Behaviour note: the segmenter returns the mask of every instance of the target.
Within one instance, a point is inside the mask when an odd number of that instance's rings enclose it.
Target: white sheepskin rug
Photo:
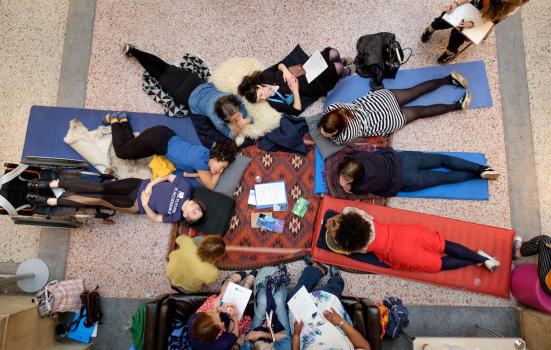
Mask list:
[[[257,70],[261,71],[265,69],[264,65],[257,59],[248,57],[236,57],[228,60],[221,64],[213,73],[209,81],[213,83],[219,90],[237,95],[237,89],[243,78]],[[235,140],[238,145],[241,145],[246,137],[257,139],[276,128],[280,125],[281,114],[271,107],[267,102],[255,103],[251,103],[243,98],[243,102],[247,110],[249,115],[253,117],[254,123],[249,125]]]
[[[70,120],[70,127],[63,140],[99,171],[103,173],[111,173],[119,179],[130,178],[150,179],[152,175],[151,171],[148,165],[151,159],[151,157],[134,160],[121,159],[116,156],[112,144],[111,128],[107,126],[100,126],[95,130],[90,131],[77,119]],[[140,133],[133,133],[137,136]]]

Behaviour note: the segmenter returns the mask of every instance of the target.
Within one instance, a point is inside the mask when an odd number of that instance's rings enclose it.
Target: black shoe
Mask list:
[[[50,184],[50,181],[42,179],[34,179],[27,183],[27,188],[32,191],[36,191],[46,189],[50,189],[49,182]]]
[[[336,266],[330,265],[329,268],[329,274],[331,277],[334,276],[338,276],[340,275],[340,271]]]
[[[47,201],[49,197],[45,195],[33,192],[29,192],[26,196],[26,200],[30,203],[32,204],[43,205],[47,205]]]
[[[449,53],[445,52],[437,59],[437,62],[442,64],[447,63],[451,61],[455,58],[457,53],[447,54]]]
[[[123,54],[127,56],[132,56],[132,50],[136,48],[136,46],[129,44],[124,44],[123,47]]]
[[[421,39],[422,42],[425,43],[429,41],[431,37],[434,32],[435,31],[430,32],[429,29],[429,27],[427,27],[423,33]]]
[[[325,264],[319,262],[315,262],[323,271],[323,274],[324,276],[328,274],[329,272],[329,266],[328,266]],[[309,266],[313,266],[314,262],[309,254],[304,257],[304,262]]]

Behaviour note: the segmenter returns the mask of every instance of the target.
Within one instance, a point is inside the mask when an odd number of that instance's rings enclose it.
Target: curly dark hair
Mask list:
[[[211,150],[210,153],[210,158],[215,159],[219,161],[228,161],[229,164],[234,161],[238,152],[238,147],[234,141],[226,140],[222,140],[224,141],[217,142]]]
[[[366,246],[371,234],[371,227],[362,216],[356,213],[349,213],[347,214],[341,215],[341,219],[335,237],[336,242],[344,249],[352,252],[360,250]]]
[[[253,103],[257,103],[257,91],[258,85],[262,85],[263,83],[261,79],[261,71],[256,71],[249,75],[244,77],[242,81],[238,87],[238,91],[239,95],[244,96],[249,102]]]

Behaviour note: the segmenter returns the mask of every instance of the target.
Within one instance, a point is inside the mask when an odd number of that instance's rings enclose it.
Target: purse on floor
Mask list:
[[[56,313],[61,312],[68,312],[79,311],[81,307],[81,300],[80,296],[84,289],[84,281],[81,279],[74,279],[76,280],[53,281],[49,283],[41,290],[37,294],[39,316],[44,317],[51,316]]]

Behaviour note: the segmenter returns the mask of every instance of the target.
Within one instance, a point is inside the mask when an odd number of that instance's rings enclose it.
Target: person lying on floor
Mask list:
[[[290,330],[287,307],[287,289],[290,282],[290,278],[285,265],[278,267],[264,267],[259,271],[255,281],[254,296],[255,303],[254,314],[252,325],[252,329],[245,337],[245,341],[240,350],[262,349],[291,350],[291,345]],[[270,320],[265,319],[267,314]]]
[[[225,243],[222,237],[216,236],[198,236],[193,239],[185,235],[181,235],[175,240],[179,248],[172,251],[169,255],[169,260],[166,269],[166,275],[171,280],[171,285],[183,289],[186,293],[197,292],[201,290],[204,286],[214,283],[219,278],[219,271],[215,263],[217,259],[224,255],[225,251]]]
[[[326,241],[329,248],[334,252],[347,255],[354,253],[373,253],[378,259],[394,269],[419,272],[434,272],[457,269],[476,264],[483,264],[492,272],[496,271],[500,264],[498,260],[481,250],[476,253],[463,245],[445,240],[440,232],[432,230],[420,223],[416,224],[397,224],[380,222],[363,210],[353,207],[346,207],[343,212],[332,217],[326,222]]]
[[[171,174],[154,180],[144,180],[136,178],[130,178],[102,183],[77,179],[64,179],[52,180],[34,179],[28,183],[28,188],[32,191],[27,194],[27,200],[33,204],[55,206],[62,206],[78,208],[94,208],[98,206],[126,213],[137,214],[146,214],[149,219],[155,222],[172,223],[183,221],[190,223],[195,223],[203,217],[206,213],[204,204],[197,200],[192,199],[193,188],[189,182],[182,178]],[[66,191],[58,198],[42,194],[40,190],[48,190],[60,187]]]
[[[257,272],[253,270],[248,275],[242,271],[231,275],[222,285],[220,293],[211,295],[196,312],[196,313],[189,317],[187,322],[189,333],[190,342],[194,350],[230,350],[236,344],[238,337],[242,334],[246,334],[251,328],[251,317],[245,316],[239,321],[236,305],[230,304],[226,304],[222,305],[221,299],[224,294],[227,287],[230,282],[238,283],[244,281],[243,286],[250,289],[253,285]]]
[[[135,138],[125,112],[111,113],[104,116],[103,123],[111,126],[113,147],[117,156],[122,159],[135,159],[148,157],[154,155],[163,155],[177,168],[176,174],[188,178],[192,185],[202,185],[210,189],[215,188],[222,173],[235,158],[238,151],[237,145],[232,141],[228,140],[216,144],[210,151],[201,145],[196,145],[188,142],[180,137],[172,130],[165,126],[155,126],[147,129]]]
[[[465,89],[468,87],[468,81],[459,73],[455,71],[448,76],[423,82],[411,88],[403,89],[383,89],[371,92],[350,103],[344,103],[340,102],[329,105],[324,111],[319,123],[320,131],[323,136],[330,139],[333,143],[341,145],[350,143],[359,138],[374,136],[387,136],[420,118],[432,117],[456,110],[466,110],[471,103],[472,97],[470,92],[466,91],[463,97],[457,102],[450,104],[437,104],[426,106],[403,106],[414,100],[445,85],[451,85]]]
[[[142,51],[132,45],[126,44],[123,47],[123,53],[129,57],[134,57],[151,76],[158,80],[163,89],[173,98],[175,102],[189,109],[192,113],[207,116],[221,133],[232,139],[236,136],[248,125],[252,122],[252,117],[248,116],[246,109],[239,97],[218,90],[215,85],[204,80],[194,73],[167,63],[155,55]],[[225,123],[233,124],[232,131]]]
[[[361,194],[370,193],[385,197],[392,197],[401,191],[410,192],[444,184],[457,183],[479,178],[494,180],[499,177],[499,173],[488,166],[478,164],[456,157],[446,155],[411,151],[405,151],[395,152],[390,146],[371,152],[362,152],[358,151],[344,158],[338,166],[339,185],[348,193]],[[448,168],[450,172],[436,171],[437,168]]]
[[[283,63],[279,63],[263,71],[256,71],[244,78],[238,88],[238,93],[252,103],[267,101],[271,107],[279,112],[294,115],[300,115],[304,110],[301,97],[306,97],[315,100],[322,96],[326,96],[329,91],[335,86],[339,79],[349,75],[353,74],[355,69],[351,58],[342,59],[339,52],[333,48],[328,47],[320,52],[329,67],[309,84],[306,78],[304,70],[301,65],[297,65],[290,67],[286,67]]]
[[[521,236],[515,236],[515,247],[513,255],[513,259],[515,260],[522,257],[538,255],[538,273],[540,284],[544,292],[550,296],[551,296],[551,236],[547,235],[539,235],[526,242],[522,242]]]
[[[308,265],[303,271],[296,285],[289,294],[288,299],[290,299],[304,286],[309,293],[317,307],[317,312],[313,320],[305,322],[295,320],[292,313],[289,313],[290,321],[293,325],[292,350],[307,349],[317,350],[330,349],[371,349],[369,342],[355,329],[349,316],[340,301],[344,287],[344,281],[335,267],[323,265],[312,261],[308,256],[306,261]],[[330,277],[325,285],[319,290],[313,291],[323,277],[329,273]]]

